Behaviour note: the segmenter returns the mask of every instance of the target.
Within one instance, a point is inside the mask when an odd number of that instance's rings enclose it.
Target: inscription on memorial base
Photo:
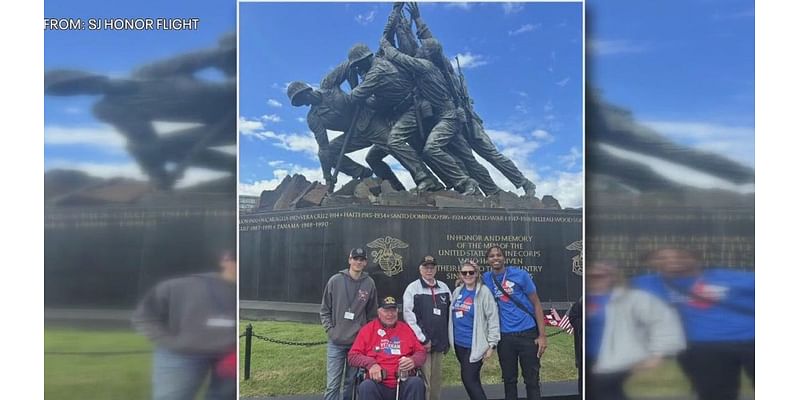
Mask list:
[[[460,266],[465,260],[473,259],[485,267],[484,252],[490,245],[499,245],[505,249],[508,263],[519,267],[530,273],[536,283],[542,301],[553,302],[575,301],[580,296],[582,261],[577,243],[582,243],[582,214],[579,210],[438,209],[426,207],[384,207],[367,205],[266,212],[242,215],[240,219],[240,297],[249,300],[319,303],[324,286],[331,275],[347,267],[347,254],[352,247],[370,248],[367,271],[377,283],[379,294],[401,296],[407,284],[418,277],[418,262],[424,255],[433,255],[439,263],[437,278],[446,282],[452,289]]]

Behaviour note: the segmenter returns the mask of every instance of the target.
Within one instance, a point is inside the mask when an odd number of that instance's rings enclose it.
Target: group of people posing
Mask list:
[[[391,296],[378,296],[374,281],[364,271],[367,263],[366,252],[360,248],[353,249],[349,256],[349,267],[331,277],[324,290],[321,308],[321,322],[328,335],[326,400],[351,399],[356,374],[359,368],[364,370],[365,380],[358,386],[357,395],[364,400],[400,398],[410,400],[439,400],[441,391],[443,357],[452,348],[461,366],[461,378],[470,400],[487,399],[481,383],[480,372],[483,364],[496,352],[501,367],[506,399],[517,399],[517,383],[520,365],[528,399],[540,399],[539,375],[540,359],[547,347],[547,338],[544,331],[545,319],[535,284],[527,271],[506,264],[504,251],[499,245],[487,249],[486,256],[490,269],[482,274],[475,261],[468,261],[460,266],[460,283],[452,293],[445,283],[436,279],[437,263],[433,256],[426,256],[420,261],[419,270],[420,278],[410,283],[402,296],[403,321],[399,320],[397,299]]]
[[[589,372],[587,383],[587,399],[623,400],[627,398],[624,388],[625,381],[637,372],[655,367],[667,357],[674,356],[700,400],[738,399],[743,371],[754,386],[755,360],[755,280],[753,271],[739,271],[729,268],[704,268],[698,255],[690,250],[678,248],[661,248],[650,253],[644,259],[645,266],[653,272],[626,280],[614,261],[591,261],[586,275],[585,333],[586,367]],[[582,310],[579,303],[573,310]]]
[[[522,188],[527,196],[534,196],[536,186],[526,178],[509,158],[500,153],[483,128],[482,121],[474,110],[462,74],[456,72],[442,48],[420,16],[419,7],[414,3],[395,3],[380,42],[380,48],[375,54],[365,44],[356,44],[349,51],[348,58],[327,75],[317,89],[304,82],[295,81],[288,85],[287,94],[293,106],[310,106],[306,121],[318,144],[318,154],[326,184],[335,186],[335,174],[340,172],[360,180],[373,175],[390,183],[395,190],[406,189],[383,159],[390,154],[410,173],[419,191],[437,191],[451,188],[465,195],[496,195],[500,190],[485,168],[474,158],[473,151],[496,168],[517,188]],[[362,166],[343,154],[371,147],[365,159],[369,167]],[[417,41],[412,33],[411,22],[403,12],[405,4],[416,27]],[[345,132],[329,142],[327,130]],[[341,87],[346,80],[352,90],[348,94]]]

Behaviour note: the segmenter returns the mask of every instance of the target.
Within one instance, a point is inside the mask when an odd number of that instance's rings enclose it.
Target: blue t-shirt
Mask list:
[[[586,316],[586,338],[585,346],[588,357],[593,359],[597,359],[602,341],[606,316],[606,310],[610,297],[610,293],[602,295],[589,295],[585,308]]]
[[[675,307],[680,315],[688,342],[737,341],[753,340],[755,336],[755,281],[753,272],[739,271],[727,269],[706,269],[698,277],[678,278],[669,280],[657,274],[644,275],[633,280],[634,287],[650,292]]]
[[[453,313],[452,318],[454,325],[454,340],[455,344],[462,347],[471,348],[472,344],[474,317],[474,306],[475,290],[467,290],[465,286],[459,294],[458,298],[455,299],[453,305]]]
[[[536,323],[529,313],[525,312],[517,307],[511,300],[506,297],[500,289],[495,286],[492,276],[494,271],[488,271],[483,274],[483,280],[485,284],[497,301],[500,315],[500,329],[501,333],[507,333],[518,332],[532,329],[536,327]],[[534,312],[533,306],[529,300],[528,295],[536,292],[536,287],[529,274],[525,271],[518,268],[508,266],[503,274],[496,275],[497,279],[509,294],[532,313]]]

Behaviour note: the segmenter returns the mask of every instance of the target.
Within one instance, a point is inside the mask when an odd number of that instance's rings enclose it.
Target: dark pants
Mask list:
[[[153,357],[152,382],[153,400],[187,400],[194,399],[204,381],[210,375],[209,382],[205,395],[206,400],[234,400],[236,396],[236,379],[220,377],[214,370],[216,364],[219,360],[219,356],[198,355],[179,353],[163,348],[156,348]]]
[[[628,398],[625,394],[624,389],[624,384],[626,380],[630,375],[630,371],[624,371],[615,373],[590,373],[587,377],[586,385],[587,399],[598,400],[625,400]],[[586,364],[587,370],[591,371],[596,360],[587,357]]]
[[[487,398],[485,393],[481,384],[480,373],[483,363],[480,361],[473,363],[469,360],[471,349],[455,345],[455,353],[461,369],[461,379],[470,400],[486,400]]]
[[[390,388],[382,384],[366,378],[358,387],[358,400],[392,400],[396,398],[397,393],[395,388]],[[423,380],[419,377],[413,376],[408,378],[405,382],[400,383],[399,398],[405,400],[425,400],[425,386]]]
[[[754,386],[755,364],[755,345],[754,341],[742,342],[689,343],[688,349],[678,356],[678,360],[683,370],[690,380],[700,400],[722,400],[737,399],[739,394],[741,372],[743,368]]]
[[[518,400],[517,381],[519,373],[519,366],[522,366],[522,373],[526,388],[527,400],[541,400],[539,377],[540,361],[537,356],[538,346],[534,341],[537,335],[536,328],[522,333],[501,334],[501,339],[498,344],[497,351],[503,378],[506,400]]]

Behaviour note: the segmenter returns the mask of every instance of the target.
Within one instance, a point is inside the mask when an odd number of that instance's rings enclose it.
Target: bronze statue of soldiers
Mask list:
[[[526,196],[534,196],[536,185],[528,179],[524,177],[513,161],[499,152],[485,131],[480,118],[474,110],[472,103],[467,91],[466,84],[456,73],[442,51],[441,46],[431,45],[437,51],[425,55],[421,54],[432,61],[455,87],[459,106],[465,110],[468,122],[465,126],[467,132],[464,137],[475,152],[500,171],[515,187],[524,189]],[[421,18],[418,6],[414,3],[408,3],[408,8],[417,29],[417,36],[423,43],[427,40],[434,40],[430,30]]]
[[[127,138],[127,149],[154,186],[163,189],[171,189],[187,167],[194,166],[229,172],[234,177],[236,172],[236,157],[213,149],[214,146],[236,144],[236,85],[235,81],[236,63],[236,46],[235,35],[224,35],[216,47],[187,53],[140,67],[132,73],[130,78],[113,78],[75,70],[52,70],[45,73],[45,94],[61,96],[84,95],[98,95],[103,96],[93,105],[93,113],[96,118],[113,126]],[[165,137],[159,136],[153,125],[153,121],[198,123],[202,126],[188,128]],[[207,68],[214,68],[223,72],[228,80],[215,82],[198,79],[194,73]]]
[[[331,173],[345,144],[345,135],[351,134],[343,153],[348,153],[372,146],[365,159],[372,169],[362,166],[345,155],[341,159],[340,171],[356,179],[366,178],[375,173],[379,178],[389,181],[395,190],[404,190],[403,186],[391,169],[383,160],[390,152],[386,144],[391,126],[384,118],[376,114],[371,107],[363,107],[357,113],[356,106],[341,88],[341,84],[347,79],[351,87],[356,86],[357,80],[347,62],[343,62],[324,78],[319,90],[315,90],[303,82],[292,82],[287,89],[287,94],[293,106],[311,105],[306,120],[310,129],[314,135],[319,147],[318,155],[326,184],[334,185]],[[328,143],[327,129],[345,132]],[[355,132],[346,132],[352,126]],[[354,125],[353,118],[357,118]]]
[[[408,146],[392,146],[391,138],[398,125],[402,126],[406,114],[414,115],[413,108],[414,100],[413,96],[414,82],[408,73],[401,71],[390,62],[380,57],[376,57],[365,44],[356,44],[349,50],[348,57],[351,66],[363,79],[353,90],[349,95],[352,100],[363,104],[374,95],[374,101],[378,109],[386,115],[402,115],[401,119],[395,122],[390,134],[389,149],[393,155],[411,174],[417,186],[417,191],[437,191],[445,188],[438,181],[412,148]]]
[[[459,133],[453,136],[444,150],[451,155],[459,166],[468,176],[476,181],[483,192],[487,195],[493,195],[500,191],[485,167],[476,160],[471,148],[464,136],[464,128],[463,123]],[[411,28],[411,22],[407,20],[401,10],[403,3],[396,3],[384,32],[384,37],[391,42],[393,30],[397,38],[397,47],[401,53],[411,56],[416,56],[419,48]],[[423,156],[423,158],[437,175],[441,178],[447,187],[452,188],[457,184],[448,180],[448,175],[443,173],[437,168],[437,164]],[[433,117],[423,118],[423,126],[425,139],[437,122]],[[416,140],[409,143],[419,152],[423,151],[424,142],[418,146]],[[463,110],[458,113],[462,115]]]
[[[402,53],[392,46],[385,35],[381,41],[381,47],[386,59],[394,65],[398,71],[412,78],[413,88],[412,96],[413,103],[402,113],[393,127],[389,139],[389,148],[393,150],[400,149],[412,150],[407,141],[414,135],[424,136],[422,124],[425,114],[432,114],[436,122],[429,135],[424,140],[423,155],[443,174],[442,180],[454,183],[457,191],[467,195],[480,194],[478,184],[465,173],[453,156],[443,150],[460,128],[460,120],[457,109],[450,96],[444,78],[436,66],[424,59],[412,57]],[[386,28],[390,31],[394,20],[401,8],[395,7]],[[421,104],[424,99],[430,104],[429,110]],[[363,86],[363,81],[359,88]]]

